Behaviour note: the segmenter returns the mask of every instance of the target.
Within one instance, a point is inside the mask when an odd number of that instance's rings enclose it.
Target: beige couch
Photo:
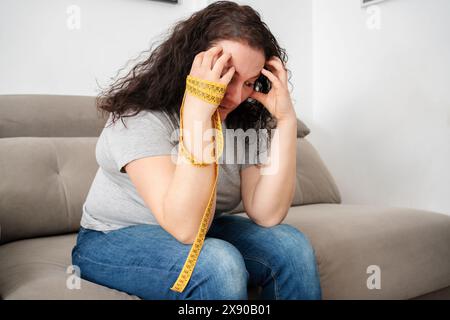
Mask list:
[[[98,116],[93,97],[36,95],[5,95],[0,97],[0,295],[1,299],[139,299],[122,292],[82,280],[78,289],[75,276],[71,274],[71,250],[75,243],[81,216],[81,208],[98,166],[95,159],[95,144],[105,121]],[[324,299],[396,299],[429,298],[450,299],[450,216],[428,211],[394,207],[342,204],[337,186],[316,151],[306,138],[309,130],[300,123],[298,143],[298,171],[296,196],[285,222],[297,227],[309,237],[316,251]],[[369,289],[374,276],[379,276],[381,288]],[[256,299],[259,288],[249,288],[250,299]],[[378,266],[380,273],[371,274],[372,266]],[[233,211],[240,215],[241,206]]]

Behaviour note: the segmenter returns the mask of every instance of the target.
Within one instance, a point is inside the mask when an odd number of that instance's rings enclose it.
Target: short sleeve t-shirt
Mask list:
[[[141,158],[154,156],[169,155],[173,157],[177,155],[179,139],[179,120],[175,123],[164,111],[144,110],[135,115],[121,118],[112,123],[111,114],[97,141],[95,152],[96,159],[99,166],[82,208],[81,227],[106,232],[137,224],[158,224],[158,222],[138,192],[124,169],[125,165],[134,160]],[[222,121],[224,140],[223,156],[219,160],[219,174],[216,195],[216,210],[213,218],[223,215],[235,208],[241,202],[240,185],[240,171],[247,167],[264,161],[255,148],[250,148],[249,145],[254,145],[257,140],[245,139],[244,134],[238,134],[233,130],[228,130],[224,121]],[[244,150],[243,154],[236,155],[236,150]],[[230,160],[229,151],[235,160]]]

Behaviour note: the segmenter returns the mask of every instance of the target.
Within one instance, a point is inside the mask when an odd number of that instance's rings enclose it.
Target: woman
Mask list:
[[[80,230],[72,255],[73,264],[78,266],[84,279],[146,299],[247,299],[247,285],[261,286],[261,299],[321,299],[321,291],[314,250],[306,236],[293,226],[281,223],[286,215],[294,194],[296,162],[296,117],[287,86],[287,70],[284,66],[285,54],[258,14],[250,6],[240,6],[233,2],[219,0],[176,25],[167,40],[154,50],[147,60],[136,65],[128,75],[120,79],[97,100],[99,109],[108,113],[110,122],[103,130],[96,145],[96,156],[99,168],[84,204]],[[231,149],[227,129],[267,129],[271,134],[266,137],[266,148],[273,162],[236,163],[232,161],[220,164],[215,198],[209,197],[214,184],[216,153],[207,152],[206,131],[213,129],[214,115],[219,115],[224,137],[223,156]],[[182,290],[173,290],[192,247],[199,238],[197,233],[209,202],[213,213],[207,222],[208,228],[194,267]],[[225,88],[219,105],[211,103],[188,91],[187,76]],[[196,159],[202,159],[204,166],[192,165],[176,152],[182,133],[186,149]],[[242,200],[247,217],[226,214]],[[261,154],[249,153],[254,161]],[[237,137],[241,144],[246,139]]]

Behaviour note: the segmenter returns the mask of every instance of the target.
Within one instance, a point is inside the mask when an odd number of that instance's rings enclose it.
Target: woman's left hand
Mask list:
[[[269,79],[271,83],[271,90],[266,94],[261,92],[253,91],[250,97],[257,100],[263,104],[268,110],[278,121],[296,117],[295,111],[291,100],[287,85],[288,80],[287,75],[287,71],[284,67],[280,58],[274,56],[265,63],[273,69],[273,73],[265,68],[262,69],[261,73]]]

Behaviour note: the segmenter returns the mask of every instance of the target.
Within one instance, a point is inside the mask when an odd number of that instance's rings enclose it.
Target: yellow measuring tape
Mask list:
[[[207,230],[209,220],[211,216],[211,209],[214,200],[219,171],[218,160],[223,151],[223,135],[220,116],[217,108],[212,117],[214,123],[215,133],[218,136],[212,136],[215,143],[213,152],[214,158],[215,176],[210,197],[201,221],[201,224],[184,265],[176,281],[170,289],[177,292],[183,292],[191,276],[195,266],[203,244]],[[213,105],[218,106],[221,102],[226,90],[227,86],[221,83],[204,80],[188,75],[186,81],[186,89],[181,106],[180,115],[179,152],[192,164],[196,166],[206,166],[210,164],[197,161],[193,155],[188,151],[184,145],[183,138],[183,108],[187,92]]]

